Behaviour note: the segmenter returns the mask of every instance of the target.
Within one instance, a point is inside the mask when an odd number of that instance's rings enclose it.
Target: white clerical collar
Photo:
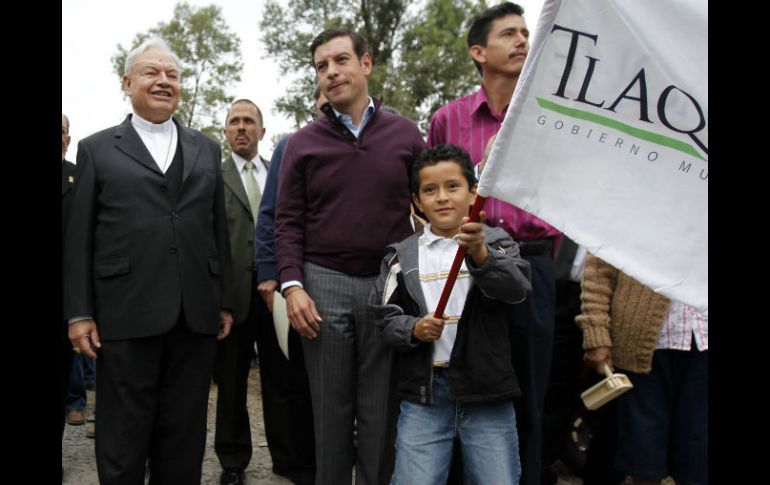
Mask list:
[[[135,113],[132,114],[131,121],[133,126],[137,129],[141,129],[146,132],[153,133],[167,133],[173,130],[174,125],[172,117],[162,123],[158,124],[153,123],[144,119]]]

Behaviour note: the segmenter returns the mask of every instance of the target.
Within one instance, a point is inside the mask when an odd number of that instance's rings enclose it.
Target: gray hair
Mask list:
[[[62,123],[66,126],[67,134],[69,133],[70,123],[68,117],[64,114],[62,112]]]
[[[178,68],[180,67],[180,62],[178,57],[171,50],[166,42],[161,37],[151,37],[143,42],[143,43],[131,51],[126,57],[124,74],[128,75],[135,61],[136,57],[151,48],[156,48],[164,52],[170,56]]]

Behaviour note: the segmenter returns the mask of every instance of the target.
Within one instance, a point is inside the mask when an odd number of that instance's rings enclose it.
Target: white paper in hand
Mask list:
[[[279,292],[274,292],[273,313],[273,319],[278,342],[281,349],[288,361],[289,358],[288,336],[290,329],[290,325],[287,313],[286,305],[286,301]]]

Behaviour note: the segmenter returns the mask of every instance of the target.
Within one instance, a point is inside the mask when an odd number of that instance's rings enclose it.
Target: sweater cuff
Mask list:
[[[493,254],[494,249],[490,245],[485,242],[484,245],[486,246],[488,253],[487,257],[481,265],[477,265],[474,261],[472,256],[468,253],[466,253],[465,258],[466,266],[472,276],[480,275],[487,272],[496,265]]]
[[[587,350],[599,347],[612,347],[612,341],[608,329],[603,327],[598,327],[596,328],[583,328],[583,349]]]
[[[284,282],[297,281],[301,283],[304,281],[304,276],[303,272],[301,268],[292,266],[292,267],[285,268],[279,271],[279,281]]]
[[[258,283],[269,280],[278,280],[278,276],[277,265],[274,263],[259,263],[256,265],[257,271],[257,279]]]

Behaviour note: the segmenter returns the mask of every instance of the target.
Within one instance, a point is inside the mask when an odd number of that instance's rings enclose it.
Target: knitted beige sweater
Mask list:
[[[649,373],[652,365],[652,358],[663,323],[670,306],[670,300],[647,287],[600,259],[588,253],[581,286],[581,314],[576,317],[576,321],[583,331],[583,349],[590,349],[603,346],[612,346],[612,357],[613,365],[621,369],[639,373]]]

